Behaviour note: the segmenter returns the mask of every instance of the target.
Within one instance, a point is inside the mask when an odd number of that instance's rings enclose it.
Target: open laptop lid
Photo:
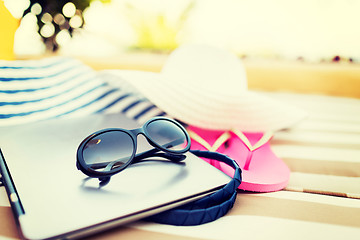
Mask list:
[[[166,161],[147,161],[133,165],[122,172],[112,177],[109,184],[100,188],[98,179],[90,179],[76,168],[76,150],[81,141],[87,136],[93,132],[104,128],[115,127],[130,129],[139,127],[136,122],[120,114],[114,115],[93,115],[85,118],[61,119],[16,126],[0,128],[0,142],[1,152],[0,167],[15,217],[24,238],[31,239],[68,238],[85,235],[149,216],[196,199],[212,192],[223,186],[229,181],[229,177],[192,154],[188,153],[184,164],[177,164]],[[142,137],[138,137],[138,147],[141,151],[147,149],[149,145]]]

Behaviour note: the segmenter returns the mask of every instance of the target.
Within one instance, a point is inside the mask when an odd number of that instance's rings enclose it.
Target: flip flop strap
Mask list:
[[[245,134],[241,132],[242,131],[236,129],[232,129],[231,131],[240,138],[245,145],[248,149],[250,151],[254,151],[264,145],[272,138],[273,134],[273,132],[272,131],[268,131],[264,133],[262,137],[257,141],[255,145],[252,145],[248,139],[245,135]]]
[[[231,138],[231,134],[229,132],[225,132],[217,138],[215,142],[211,145],[199,135],[193,131],[188,129],[187,130],[187,131],[189,135],[192,139],[200,144],[208,150],[211,151],[217,151],[219,147],[223,144],[229,139]]]
[[[189,151],[199,157],[217,160],[226,164],[233,168],[235,170],[234,175],[230,182],[216,192],[190,203],[155,215],[146,219],[148,220],[159,223],[180,226],[189,226],[202,224],[213,221],[225,215],[233,206],[236,199],[237,192],[236,191],[241,182],[241,170],[235,161],[227,156],[216,152],[193,150]]]
[[[232,129],[232,132],[240,138],[245,145],[249,151],[247,156],[246,159],[245,163],[243,167],[243,170],[249,170],[249,169],[254,151],[255,151],[267,143],[272,138],[273,134],[273,132],[272,131],[268,131],[264,133],[262,137],[257,141],[255,145],[252,145],[247,137],[240,131],[236,129]]]

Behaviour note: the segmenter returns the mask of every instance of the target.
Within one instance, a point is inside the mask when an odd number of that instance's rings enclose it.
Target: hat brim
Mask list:
[[[247,90],[242,90],[236,95],[218,91],[203,91],[200,87],[195,87],[180,80],[176,81],[168,81],[163,74],[150,72],[127,70],[108,70],[107,72],[121,77],[137,89],[141,93],[153,103],[172,117],[177,119],[187,124],[213,130],[223,130],[236,129],[247,132],[257,132],[274,131],[290,127],[300,121],[306,116],[305,112],[297,108],[254,92]]]

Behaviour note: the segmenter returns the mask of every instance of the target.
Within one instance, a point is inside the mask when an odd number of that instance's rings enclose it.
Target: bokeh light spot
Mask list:
[[[48,13],[44,13],[41,19],[42,22],[46,24],[47,23],[51,23],[53,19],[51,15]]]
[[[75,15],[76,11],[76,6],[71,2],[69,2],[64,5],[62,10],[64,15],[65,16],[69,18],[73,17]]]
[[[43,37],[48,38],[54,35],[55,31],[55,28],[53,24],[51,23],[47,23],[41,28],[40,33]]]
[[[59,24],[59,26],[64,24],[65,22],[66,21],[64,16],[60,13],[59,13],[55,15],[54,17],[54,21],[58,26]]]
[[[72,28],[80,28],[82,25],[83,21],[81,17],[82,16],[76,15],[71,18],[69,23]]]
[[[71,40],[71,37],[69,31],[65,29],[62,30],[57,34],[55,39],[57,43],[61,46],[65,45],[67,43]]]

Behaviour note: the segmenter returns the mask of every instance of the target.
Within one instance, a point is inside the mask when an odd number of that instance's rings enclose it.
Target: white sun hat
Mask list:
[[[129,70],[111,70],[113,74],[119,75],[128,82],[153,103],[172,117],[187,124],[207,129],[225,130],[236,129],[246,132],[257,132],[274,131],[290,127],[305,117],[305,112],[288,104],[274,100],[252,91],[248,90],[246,72],[240,59],[235,55],[225,50],[210,46],[188,44],[179,47],[170,54],[160,73]]]

